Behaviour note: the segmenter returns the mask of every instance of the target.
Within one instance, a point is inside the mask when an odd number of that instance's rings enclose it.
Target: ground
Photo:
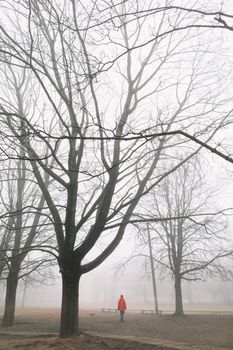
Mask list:
[[[59,350],[107,350],[111,349],[132,350],[162,350],[179,349],[186,350],[190,349],[201,350],[220,350],[233,349],[233,313],[190,314],[182,318],[176,318],[171,315],[161,315],[157,317],[151,314],[143,314],[126,312],[125,322],[120,322],[118,313],[112,312],[103,312],[96,310],[81,311],[80,316],[80,320],[81,336],[64,339],[60,339],[57,335],[59,324],[59,311],[55,309],[26,309],[17,311],[15,326],[10,328],[0,328],[0,350],[50,350],[54,349]]]

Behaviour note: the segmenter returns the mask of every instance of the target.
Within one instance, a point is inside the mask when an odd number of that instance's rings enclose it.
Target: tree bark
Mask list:
[[[179,276],[175,276],[175,315],[178,316],[182,316],[184,315],[183,310],[182,290],[181,287],[181,277]]]
[[[81,275],[64,274],[63,272],[62,277],[62,302],[61,311],[60,334],[61,337],[68,337],[74,335],[79,335],[79,283]]]
[[[10,271],[7,278],[6,294],[5,301],[5,306],[2,324],[3,327],[10,327],[14,325],[15,311],[16,299],[16,295],[18,283],[18,273],[17,273]]]

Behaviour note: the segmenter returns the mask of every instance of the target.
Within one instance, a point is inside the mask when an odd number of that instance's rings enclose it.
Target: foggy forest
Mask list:
[[[233,325],[233,202],[232,198],[233,180],[233,5],[231,0],[32,0],[0,0],[0,216],[0,349],[12,348],[5,344],[1,345],[1,333],[16,328],[21,313],[41,309],[47,318],[55,311],[57,322],[52,331],[60,338],[81,337],[83,330],[98,331],[89,328],[92,320],[100,322],[98,333],[104,333],[107,323],[113,327],[109,334],[118,334],[120,321],[125,320],[123,333],[128,323],[135,324],[134,317],[145,317],[149,327],[156,327],[142,335],[170,340],[170,335],[159,335],[159,322],[164,322],[162,329],[167,328],[171,319],[185,331],[186,324],[202,324],[194,320],[199,314],[225,316],[223,332]],[[233,344],[232,331],[228,335],[220,334],[215,344],[231,348]],[[122,311],[117,303],[120,295],[124,295],[128,307]],[[184,335],[176,341],[188,342],[190,337]],[[88,344],[83,349],[101,349]],[[210,345],[208,338],[203,345]]]

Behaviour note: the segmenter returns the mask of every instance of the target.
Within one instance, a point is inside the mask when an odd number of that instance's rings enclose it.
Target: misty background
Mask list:
[[[122,241],[110,257],[99,266],[88,274],[82,275],[80,286],[80,309],[88,309],[117,308],[117,302],[120,294],[124,294],[127,303],[128,311],[138,311],[141,309],[154,309],[154,304],[151,274],[150,268],[143,257],[139,257],[128,262],[135,248],[135,230],[130,226]],[[182,287],[184,311],[207,310],[212,311],[216,310],[225,311],[229,311],[233,310],[233,281],[227,279],[215,278],[210,278],[212,277],[197,281],[183,281]],[[61,277],[57,267],[53,267],[48,275],[41,273],[42,282],[38,282],[38,275],[34,281],[32,276],[27,280],[20,281],[17,296],[16,306],[20,308],[27,307],[60,308],[61,304]],[[232,165],[227,163],[220,159],[207,153],[207,170],[208,186],[206,186],[206,190],[210,188],[214,191],[214,207],[221,209],[229,208],[227,215],[228,225],[227,229],[232,235],[233,225],[233,202],[232,198],[233,178]],[[157,268],[155,272],[157,289],[159,310],[167,312],[173,312],[175,308],[174,303],[175,299],[174,294],[174,280],[170,277],[160,278]],[[4,307],[5,293],[5,282],[3,280],[0,286],[0,306]]]
[[[5,326],[12,326],[14,321],[13,308],[16,293],[16,307],[61,307],[63,289],[62,331],[65,336],[74,334],[79,300],[80,309],[116,308],[119,295],[124,294],[129,310],[154,309],[151,260],[154,264],[159,310],[174,312],[177,299],[177,317],[190,310],[232,310],[233,306],[233,248],[233,205],[232,114],[233,49],[231,31],[206,29],[207,25],[216,24],[216,18],[204,17],[198,12],[174,8],[171,12],[151,9],[151,1],[145,1],[144,7],[148,6],[148,15],[140,17],[139,2],[128,1],[108,7],[104,0],[100,8],[88,2],[89,7],[75,7],[75,2],[65,3],[64,10],[33,1],[28,8],[27,3],[15,1],[1,13],[0,42],[2,84],[1,111],[1,152],[3,168],[1,173],[2,235],[2,272],[0,288],[0,303],[5,309]],[[232,2],[212,1],[207,11],[222,8],[232,11]],[[205,9],[203,2],[181,1],[182,5]],[[176,27],[191,24],[195,30],[171,32]],[[135,11],[133,19],[127,20],[129,11]],[[76,22],[77,17],[81,20],[80,29]],[[219,152],[227,161],[214,154]],[[12,24],[12,13],[17,20]]]

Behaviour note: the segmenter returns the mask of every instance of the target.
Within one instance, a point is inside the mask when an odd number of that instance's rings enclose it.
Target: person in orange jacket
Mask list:
[[[124,295],[121,295],[119,300],[118,303],[118,309],[120,312],[120,320],[123,321],[124,319],[124,315],[126,308],[126,302],[123,296]]]

